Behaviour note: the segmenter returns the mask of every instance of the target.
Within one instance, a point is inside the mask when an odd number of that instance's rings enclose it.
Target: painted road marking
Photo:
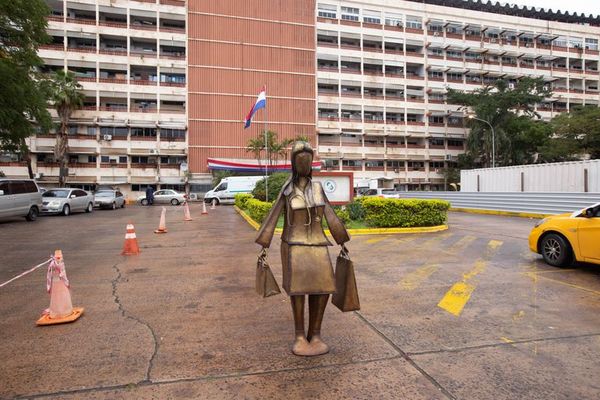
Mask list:
[[[438,270],[439,266],[438,264],[431,264],[429,265],[425,265],[410,273],[405,276],[399,283],[400,287],[405,290],[413,290],[417,288],[435,272]]]
[[[490,240],[487,246],[485,257],[476,261],[473,268],[468,272],[464,274],[462,281],[456,283],[451,287],[438,304],[439,307],[456,316],[459,316],[470,298],[476,286],[468,282],[486,269],[489,259],[493,256],[503,243],[502,241]]]
[[[536,282],[540,279],[546,280],[581,290],[597,295],[600,295],[600,291],[597,291],[592,289],[562,281],[557,279],[550,278],[539,273],[535,272],[525,272],[525,275],[530,277]]]
[[[367,244],[374,244],[385,240],[389,238],[389,236],[381,236],[379,237],[371,238],[366,241]]]
[[[398,282],[398,285],[404,290],[413,290],[417,288],[439,269],[439,264],[426,263],[426,264],[407,274],[403,279]],[[475,236],[468,235],[463,237],[452,246],[450,251],[446,253],[455,254],[463,250],[476,240]]]

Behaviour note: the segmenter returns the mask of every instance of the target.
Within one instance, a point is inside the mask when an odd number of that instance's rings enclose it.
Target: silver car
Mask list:
[[[100,208],[109,208],[114,210],[118,208],[125,208],[125,199],[123,195],[120,191],[116,190],[100,190],[95,193],[94,202],[94,206]]]
[[[165,204],[169,203],[172,205],[178,205],[186,201],[186,196],[184,193],[180,193],[170,189],[157,190],[159,191],[154,192],[154,203],[161,204]],[[137,201],[144,205],[148,205],[148,201],[145,195],[137,197]]]
[[[42,198],[37,185],[33,180],[0,178],[0,218],[24,217],[29,221],[34,221],[37,217],[42,206]]]
[[[72,212],[83,211],[89,213],[93,211],[94,201],[94,196],[84,190],[71,188],[58,188],[54,189],[50,189],[42,194],[42,214],[62,214],[66,216],[70,215]]]

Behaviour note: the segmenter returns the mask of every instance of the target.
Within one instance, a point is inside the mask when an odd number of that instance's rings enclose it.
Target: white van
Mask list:
[[[215,188],[207,192],[204,197],[204,201],[207,203],[211,203],[214,198],[217,204],[233,204],[235,199],[234,198],[235,194],[242,193],[251,193],[255,187],[257,182],[265,178],[262,176],[241,176],[237,177],[229,177],[223,178]]]
[[[34,221],[38,216],[40,212],[42,204],[42,197],[38,187],[34,180],[26,179],[12,179],[0,178],[0,218],[24,217],[29,221]]]

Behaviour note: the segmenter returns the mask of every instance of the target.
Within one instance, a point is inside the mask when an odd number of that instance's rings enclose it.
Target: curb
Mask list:
[[[491,215],[508,216],[526,218],[532,218],[539,219],[554,215],[556,214],[527,213],[523,212],[517,212],[494,210],[479,209],[465,208],[450,208],[449,211],[463,212],[468,213],[476,214]]]
[[[437,225],[439,226],[406,228],[375,228],[353,229],[347,229],[348,233],[352,235],[380,235],[397,234],[420,233],[432,233],[448,230],[448,225]],[[260,225],[242,210],[236,206],[234,206],[235,211],[237,212],[256,230],[260,229]],[[281,234],[283,230],[282,228],[276,228],[274,233]],[[329,230],[325,229],[325,234],[330,234]]]

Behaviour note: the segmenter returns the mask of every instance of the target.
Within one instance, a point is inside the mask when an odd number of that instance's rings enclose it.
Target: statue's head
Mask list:
[[[291,153],[292,175],[294,180],[300,177],[312,177],[312,167],[313,157],[314,153],[310,143],[302,141],[296,141],[293,146]]]

